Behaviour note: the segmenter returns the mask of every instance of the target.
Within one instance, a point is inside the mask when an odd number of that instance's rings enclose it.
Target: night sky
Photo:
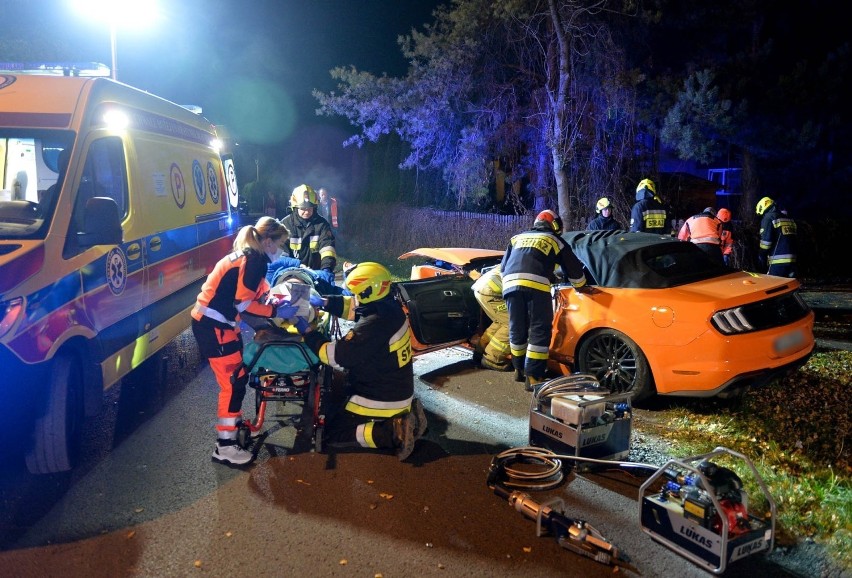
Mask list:
[[[119,28],[117,36],[117,67],[119,80],[183,104],[198,104],[211,121],[234,126],[249,141],[274,144],[306,122],[314,124],[316,103],[311,94],[311,89],[331,90],[334,85],[327,71],[336,66],[352,65],[377,74],[401,75],[407,69],[395,39],[428,21],[437,0],[240,0],[158,0],[159,21],[147,27],[130,25]],[[69,0],[0,0],[1,35],[45,39],[43,56],[39,44],[33,39],[33,60],[94,61],[111,64],[109,33],[106,24],[80,14]],[[0,61],[9,59],[7,55],[0,54]]]

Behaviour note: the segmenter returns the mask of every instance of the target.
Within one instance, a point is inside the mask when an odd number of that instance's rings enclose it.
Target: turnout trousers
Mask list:
[[[549,292],[534,290],[527,291],[517,290],[506,294],[505,299],[508,307],[509,325],[509,338],[513,367],[517,370],[523,371],[528,377],[541,381],[546,374],[552,332],[553,310],[552,299]]]

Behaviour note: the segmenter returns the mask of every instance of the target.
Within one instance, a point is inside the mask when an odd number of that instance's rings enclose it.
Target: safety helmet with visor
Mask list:
[[[769,197],[762,197],[758,202],[756,206],[756,213],[759,215],[763,215],[767,209],[769,209],[774,203],[773,199]]]
[[[345,287],[357,298],[358,302],[364,304],[381,300],[390,294],[391,286],[391,274],[383,265],[373,262],[363,262],[356,265],[346,276],[344,283]]]
[[[597,202],[595,210],[597,214],[601,214],[602,210],[607,208],[611,209],[611,203],[608,198],[602,196]]]
[[[650,179],[647,178],[640,181],[636,189],[636,200],[639,201],[640,200],[652,198],[656,196],[656,190],[655,183]]]
[[[726,223],[730,221],[732,217],[731,211],[726,208],[720,208],[716,215],[719,220]]]
[[[538,228],[542,225],[547,225],[551,230],[557,234],[561,234],[563,227],[562,219],[552,210],[544,210],[537,215],[534,224],[534,228]]]
[[[316,208],[318,205],[318,199],[317,194],[311,186],[303,184],[295,188],[292,193],[290,199],[290,207],[293,209],[301,209]]]

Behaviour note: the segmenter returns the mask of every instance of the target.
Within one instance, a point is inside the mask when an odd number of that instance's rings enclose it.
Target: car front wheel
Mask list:
[[[634,341],[622,333],[609,329],[597,331],[583,339],[578,351],[577,360],[577,368],[580,372],[592,374],[597,378],[601,386],[613,393],[631,392],[631,401],[638,401],[648,397],[654,393],[650,368],[645,355]]]

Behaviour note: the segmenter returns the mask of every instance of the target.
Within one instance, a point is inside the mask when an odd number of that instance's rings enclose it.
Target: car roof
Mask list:
[[[496,250],[476,248],[418,248],[403,254],[398,258],[401,260],[416,257],[424,257],[445,262],[462,267],[466,266],[481,259],[488,259],[501,258],[504,253],[504,250]]]
[[[605,287],[640,288],[669,288],[733,273],[731,269],[715,263],[693,243],[681,241],[666,235],[623,231],[575,231],[563,233],[563,238],[583,263],[597,285]]]

